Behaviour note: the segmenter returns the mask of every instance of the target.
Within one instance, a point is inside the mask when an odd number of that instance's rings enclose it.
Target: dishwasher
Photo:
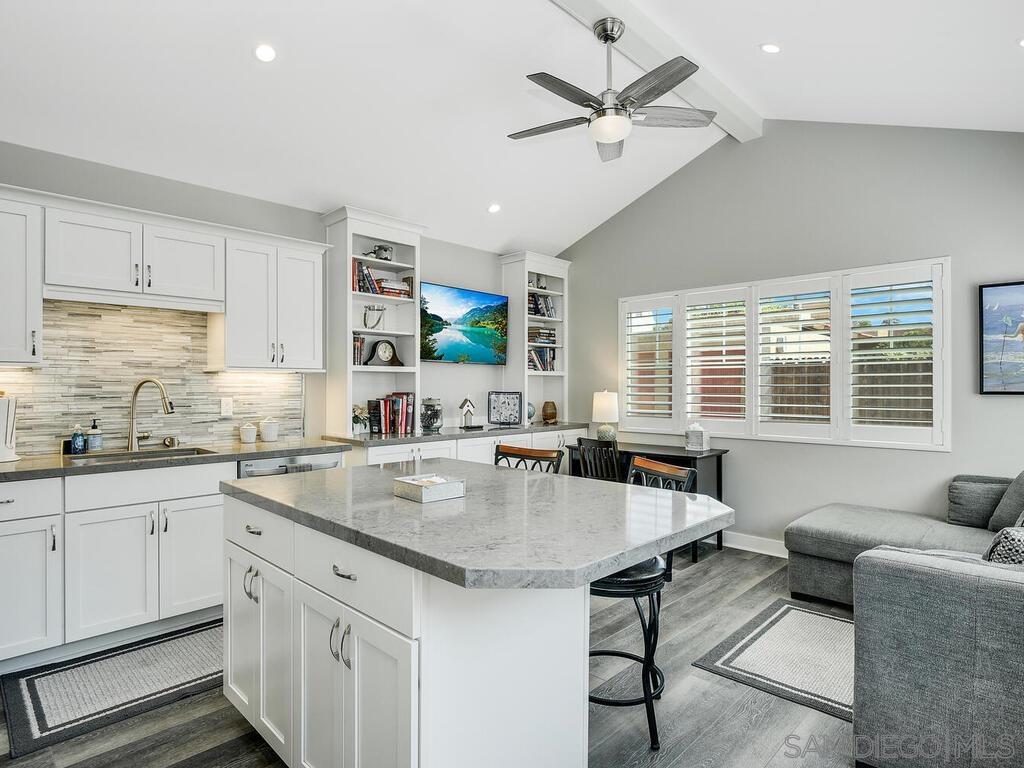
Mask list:
[[[342,452],[333,453],[311,454],[252,460],[243,460],[238,463],[238,478],[260,477],[312,471],[327,470],[343,466]]]

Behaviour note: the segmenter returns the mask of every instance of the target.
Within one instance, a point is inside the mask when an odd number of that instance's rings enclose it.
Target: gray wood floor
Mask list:
[[[696,668],[690,664],[780,596],[787,597],[785,560],[734,550],[717,552],[706,546],[699,564],[691,564],[688,557],[677,557],[675,578],[663,594],[661,641],[657,658],[668,679],[665,693],[656,706],[662,742],[661,752],[650,752],[643,708],[612,708],[590,705],[590,768],[657,766],[665,768],[828,768],[854,765],[848,756],[852,728],[848,723]],[[6,728],[0,728],[0,768],[259,768],[284,765],[219,692],[214,690],[14,760],[9,759]],[[593,598],[590,642],[593,647],[639,651],[642,644],[633,602]],[[607,695],[639,695],[638,672],[625,661],[594,659],[591,666],[591,686]]]

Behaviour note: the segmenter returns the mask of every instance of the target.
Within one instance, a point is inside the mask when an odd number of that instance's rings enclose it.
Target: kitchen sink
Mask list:
[[[74,466],[84,466],[108,464],[133,463],[162,460],[186,458],[217,453],[212,450],[200,448],[178,448],[174,449],[154,449],[129,452],[116,452],[72,457],[68,457],[68,462]]]

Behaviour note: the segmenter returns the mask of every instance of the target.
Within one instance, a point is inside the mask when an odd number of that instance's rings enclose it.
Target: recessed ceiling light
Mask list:
[[[257,59],[264,63],[268,63],[274,61],[276,57],[276,51],[270,44],[261,44],[256,47],[254,52]]]
[[[501,208],[501,205],[497,203],[493,203],[488,206],[487,211],[492,214],[500,212]]]
[[[765,43],[760,46],[761,51],[768,54],[777,54],[781,52],[781,48],[779,45],[771,43]]]

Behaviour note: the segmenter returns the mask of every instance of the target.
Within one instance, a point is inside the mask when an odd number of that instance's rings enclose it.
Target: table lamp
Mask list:
[[[618,393],[605,391],[595,392],[593,396],[592,421],[601,424],[597,430],[597,439],[612,441],[616,439],[616,429],[611,424],[617,424],[619,419],[618,410]]]

